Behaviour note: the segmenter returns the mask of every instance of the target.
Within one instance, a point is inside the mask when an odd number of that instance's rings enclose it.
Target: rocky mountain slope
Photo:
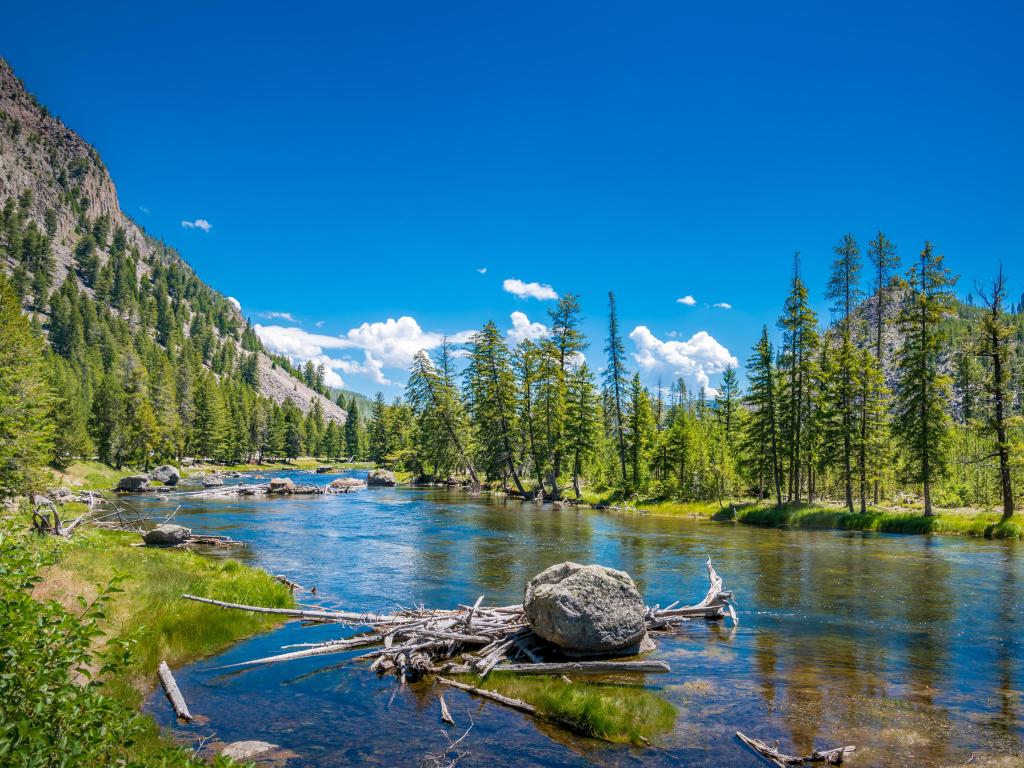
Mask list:
[[[69,274],[78,281],[79,290],[92,297],[95,288],[79,276],[75,250],[84,235],[99,228],[114,235],[112,239],[98,238],[94,251],[99,269],[109,262],[113,248],[133,254],[137,280],[146,281],[156,266],[174,264],[194,274],[174,250],[146,234],[119,206],[116,188],[97,151],[29,94],[6,62],[0,58],[0,208],[17,209],[22,220],[33,223],[40,234],[48,238],[49,290],[61,285]],[[280,404],[289,398],[306,414],[318,400],[325,419],[343,424],[347,415],[344,410],[270,362],[252,333],[248,334],[249,344],[258,347],[258,392]],[[206,315],[219,341],[235,344],[241,353],[241,342],[247,323],[233,303],[203,283],[201,289],[180,299],[186,305],[184,320],[185,332],[198,312]],[[25,295],[26,311],[42,316],[43,326],[49,309],[45,296]],[[19,263],[9,248],[0,251],[0,270],[14,275]]]

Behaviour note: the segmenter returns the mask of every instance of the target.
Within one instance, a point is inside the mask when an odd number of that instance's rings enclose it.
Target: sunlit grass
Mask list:
[[[966,535],[994,538],[1024,538],[1024,526],[1016,517],[1001,523],[1001,514],[981,511],[940,511],[932,517],[925,517],[921,514],[870,508],[867,513],[850,513],[839,507],[810,504],[785,504],[780,507],[770,506],[747,507],[738,511],[737,520],[741,523],[760,526],[811,529],[834,529],[916,534],[928,533]]]
[[[672,731],[678,710],[656,693],[640,685],[614,685],[588,681],[566,682],[560,678],[550,677],[519,676],[509,673],[492,673],[483,681],[472,675],[460,676],[468,684],[493,690],[506,696],[522,700],[536,707],[540,713],[553,719],[569,723],[581,733],[613,742],[639,744],[649,741],[657,734]]]
[[[60,561],[45,573],[46,580],[37,590],[40,597],[53,598],[71,606],[76,595],[94,595],[96,584],[104,584],[118,574],[125,577],[120,586],[125,591],[115,597],[104,625],[108,638],[126,639],[132,642],[132,661],[125,670],[106,682],[111,693],[136,705],[154,682],[157,665],[163,659],[173,666],[220,651],[238,640],[273,626],[278,621],[273,617],[226,610],[180,598],[186,593],[232,602],[278,607],[292,606],[291,592],[264,572],[229,560],[217,560],[185,550],[137,547],[138,536],[122,532],[91,530],[79,532],[64,548]]]

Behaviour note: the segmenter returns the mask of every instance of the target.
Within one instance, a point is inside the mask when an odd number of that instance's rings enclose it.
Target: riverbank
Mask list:
[[[214,607],[180,599],[184,592],[221,600],[281,607],[293,606],[292,593],[268,574],[235,561],[210,558],[187,550],[141,548],[137,534],[81,528],[69,542],[46,539],[35,545],[51,550],[41,554],[54,561],[40,572],[41,579],[32,592],[39,601],[54,600],[70,613],[80,613],[80,600],[91,601],[114,578],[120,591],[112,595],[97,625],[103,634],[95,645],[97,651],[123,648],[129,651],[124,663],[101,674],[102,691],[130,711],[137,713],[146,694],[156,685],[156,667],[164,660],[173,668],[220,651],[240,640],[269,629],[280,622],[265,615],[229,614]],[[171,758],[178,759],[177,749],[162,737],[151,718],[139,716],[143,722],[134,744],[128,748],[129,758],[148,763]]]

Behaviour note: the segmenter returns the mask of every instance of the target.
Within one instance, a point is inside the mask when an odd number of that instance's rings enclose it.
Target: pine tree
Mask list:
[[[868,257],[873,267],[872,280],[875,295],[874,316],[874,336],[875,354],[884,375],[886,368],[884,337],[894,283],[894,276],[899,266],[899,259],[895,245],[887,238],[883,232],[879,231],[874,239],[869,242]]]
[[[774,361],[774,352],[768,336],[768,330],[766,325],[747,365],[748,383],[746,401],[750,410],[745,437],[745,449],[758,470],[759,481],[759,494],[763,489],[763,480],[767,479],[775,493],[777,507],[782,505],[782,499],[776,371]]]
[[[861,263],[859,249],[852,235],[846,234],[834,250],[835,256],[826,296],[833,301],[832,311],[838,313],[839,348],[835,360],[837,366],[836,385],[833,391],[833,404],[838,417],[834,422],[836,437],[841,440],[842,448],[839,464],[845,492],[846,505],[849,512],[853,513],[853,467],[854,411],[853,393],[856,362],[856,348],[854,344],[854,312],[860,295],[858,286]]]
[[[519,446],[516,440],[519,432],[516,420],[516,382],[509,351],[495,323],[491,320],[469,341],[469,361],[464,375],[467,406],[473,423],[482,466],[486,467],[489,476],[510,477],[520,495],[526,495],[516,462]]]
[[[650,453],[655,443],[656,429],[654,416],[648,391],[642,384],[638,372],[631,379],[626,412],[626,446],[630,475],[629,488],[634,493],[640,493],[646,490],[648,478]]]
[[[904,341],[898,357],[894,407],[893,434],[904,442],[900,451],[908,480],[922,485],[925,517],[933,514],[931,494],[933,482],[944,474],[948,455],[950,419],[945,407],[951,396],[949,378],[942,374],[940,365],[945,337],[941,323],[951,310],[953,302],[951,288],[956,282],[944,265],[942,256],[934,254],[930,243],[926,243],[919,260],[910,270],[908,276],[909,290],[899,314],[899,325]]]
[[[370,420],[368,430],[368,448],[370,460],[379,465],[384,464],[391,452],[392,446],[388,443],[390,438],[387,411],[388,407],[384,400],[382,392],[378,392],[371,407]]]
[[[359,425],[360,417],[358,405],[354,396],[347,410],[347,415],[345,423],[344,436],[346,453],[353,460],[358,460],[362,455],[360,447]]]
[[[808,291],[800,275],[799,254],[795,254],[790,291],[779,325],[784,332],[784,344],[780,360],[779,383],[780,438],[783,444],[788,467],[788,500],[800,502],[803,480],[803,469],[807,461],[805,445],[808,438],[806,430],[811,403],[811,388],[814,375],[815,356],[819,342],[816,314],[809,304]]]
[[[608,291],[609,318],[608,335],[605,348],[607,363],[604,374],[604,386],[609,402],[609,436],[617,445],[621,469],[621,478],[624,487],[627,481],[627,472],[624,411],[627,383],[625,367],[625,352],[619,329],[614,292]]]
[[[728,365],[723,372],[722,384],[716,396],[716,408],[722,423],[724,440],[731,445],[735,438],[735,431],[738,425],[738,412],[741,393],[735,369]]]
[[[998,461],[999,484],[1002,507],[1002,519],[1005,523],[1014,514],[1014,500],[1011,473],[1011,445],[1008,433],[1008,408],[1010,397],[1008,390],[1010,378],[1010,354],[1014,328],[1005,312],[1004,305],[1006,293],[1005,277],[1001,264],[988,292],[979,291],[985,310],[981,317],[977,331],[978,339],[978,352],[988,363],[984,385],[988,401],[985,410],[985,429],[995,438],[995,454]]]
[[[591,373],[586,363],[582,363],[570,372],[567,384],[566,403],[565,446],[572,463],[572,483],[577,499],[581,498],[580,477],[585,467],[595,454],[597,446],[598,419],[596,397]]]
[[[567,413],[568,381],[588,345],[579,327],[582,321],[580,305],[576,294],[562,294],[554,308],[548,311],[551,324],[550,337],[541,345],[544,352],[541,373],[541,387],[539,396],[548,454],[551,458],[550,482],[552,495],[557,498],[560,494],[558,484],[562,469]]]
[[[50,419],[52,393],[47,383],[42,340],[32,332],[29,322],[22,314],[19,297],[4,275],[0,274],[0,499],[40,490],[45,478],[40,469],[52,456],[53,426]]]

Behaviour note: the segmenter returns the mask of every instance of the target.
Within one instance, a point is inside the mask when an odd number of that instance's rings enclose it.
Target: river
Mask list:
[[[704,562],[708,555],[738,601],[740,626],[692,621],[676,637],[660,637],[653,657],[670,662],[672,673],[648,677],[645,684],[679,709],[674,727],[645,748],[614,745],[567,734],[518,713],[450,689],[445,695],[462,732],[472,716],[474,725],[459,766],[752,766],[760,764],[732,738],[736,729],[769,741],[779,739],[783,751],[805,754],[812,748],[856,744],[855,766],[911,765],[921,768],[965,764],[1011,766],[1024,749],[1023,706],[1024,550],[1020,543],[948,537],[768,530],[723,523],[553,507],[437,489],[371,488],[346,495],[213,500],[186,496],[175,520],[201,532],[226,534],[247,543],[246,560],[317,589],[325,604],[355,610],[388,610],[400,605],[455,606],[484,594],[489,605],[520,602],[524,583],[543,568],[564,560],[605,565],[630,572],[648,603],[697,602],[708,588]],[[425,683],[394,693],[395,682],[340,654],[227,672],[216,667],[279,652],[280,646],[342,636],[338,626],[305,627],[292,622],[175,672],[198,722],[178,726],[159,691],[145,705],[161,725],[187,741],[215,733],[218,740],[261,739],[296,753],[289,766],[418,765],[426,753],[443,751],[436,693]],[[148,497],[139,503],[156,511],[181,502]],[[292,473],[297,482],[329,482],[330,476]]]

